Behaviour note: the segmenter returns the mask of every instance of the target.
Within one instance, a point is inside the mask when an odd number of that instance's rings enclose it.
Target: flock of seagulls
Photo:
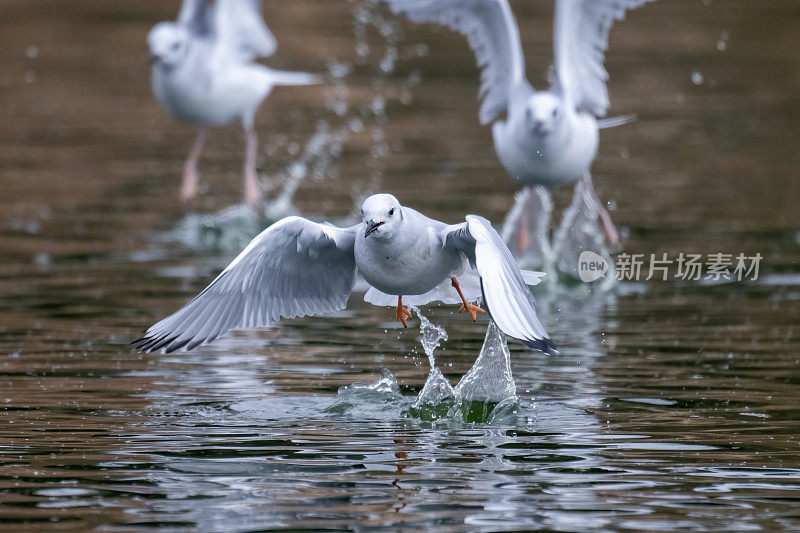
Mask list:
[[[150,327],[132,346],[143,352],[188,350],[211,342],[230,330],[265,326],[277,320],[328,313],[345,308],[359,274],[370,285],[364,300],[375,305],[396,305],[396,318],[405,326],[411,314],[402,302],[418,306],[435,300],[458,304],[476,321],[478,313],[488,313],[503,333],[545,353],[555,347],[536,315],[536,304],[528,286],[537,284],[543,274],[521,270],[510,249],[485,218],[468,214],[464,223],[449,226],[402,205],[391,194],[376,194],[363,201],[361,223],[346,229],[294,216],[282,219],[259,234],[208,287],[178,311]],[[609,106],[604,59],[610,27],[628,11],[652,0],[556,0],[554,24],[554,66],[550,88],[537,92],[527,79],[518,26],[507,0],[374,0],[413,22],[442,24],[466,36],[481,70],[479,121],[491,126],[497,156],[509,175],[541,195],[553,188],[578,182],[594,194],[589,170],[597,152],[599,129],[627,123],[631,117],[603,119]],[[274,71],[255,61],[273,54],[277,44],[262,18],[260,0],[184,0],[177,21],[157,24],[148,36],[152,65],[152,88],[158,102],[177,119],[197,126],[199,133],[184,168],[180,198],[187,201],[197,194],[197,164],[208,129],[239,120],[245,129],[244,200],[252,205],[260,199],[256,171],[257,137],[252,125],[258,107],[276,85],[320,84],[320,77],[308,73]],[[615,246],[619,238],[608,213],[602,207],[598,219],[608,241]]]

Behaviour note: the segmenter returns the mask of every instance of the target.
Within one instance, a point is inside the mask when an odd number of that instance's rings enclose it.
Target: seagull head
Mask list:
[[[187,31],[179,25],[169,22],[162,22],[155,26],[149,34],[147,40],[150,52],[150,63],[172,66],[183,60],[187,53],[189,48],[189,36]]]
[[[402,207],[396,198],[389,194],[378,194],[370,196],[363,202],[361,212],[364,225],[364,238],[370,237],[381,240],[388,240],[392,238],[403,221]]]
[[[549,92],[537,92],[528,100],[525,110],[525,117],[526,125],[529,131],[534,134],[543,136],[552,133],[559,125],[563,117],[563,108],[562,101],[555,95]]]

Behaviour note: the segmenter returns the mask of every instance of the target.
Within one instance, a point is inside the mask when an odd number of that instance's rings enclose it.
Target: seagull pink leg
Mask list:
[[[517,242],[517,256],[521,256],[531,242],[531,237],[529,229],[530,223],[530,213],[526,208],[520,216],[518,223],[519,230]],[[533,187],[529,187],[529,194],[534,195]]]
[[[610,214],[598,197],[594,189],[591,174],[585,173],[582,179],[586,182],[588,188],[599,207],[599,215],[600,223],[604,233],[607,243],[613,248],[617,248],[620,243],[619,235],[611,219]]]
[[[459,309],[459,313],[466,310],[474,321],[477,321],[477,312],[483,313],[487,312],[481,308],[470,303],[466,300],[460,288],[460,285],[455,277],[451,277],[451,282],[452,286],[456,289],[463,303]]]
[[[257,152],[258,141],[256,131],[251,127],[245,129],[246,143],[246,147],[244,173],[244,199],[245,203],[252,206],[256,204],[260,198],[256,168]]]
[[[180,193],[180,201],[186,202],[192,199],[197,195],[198,187],[198,179],[197,164],[205,142],[207,129],[200,129],[192,147],[189,155],[184,165],[182,183]]]

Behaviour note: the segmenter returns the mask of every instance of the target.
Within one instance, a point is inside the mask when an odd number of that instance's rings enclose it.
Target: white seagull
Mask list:
[[[572,183],[582,177],[596,200],[589,171],[598,149],[598,129],[627,123],[632,117],[621,117],[599,121],[610,105],[606,85],[608,75],[603,64],[610,29],[614,21],[623,18],[626,11],[653,0],[556,0],[554,28],[554,74],[550,89],[537,92],[526,78],[524,58],[517,24],[507,0],[375,0],[413,21],[439,23],[465,35],[476,56],[481,72],[480,94],[482,101],[479,116],[481,124],[491,124],[494,143],[500,161],[511,175],[531,188],[552,188]],[[598,201],[600,220],[607,239],[613,245],[618,245],[618,235],[608,213]],[[538,189],[540,193],[547,195],[547,189]]]
[[[485,218],[467,214],[465,223],[450,225],[429,218],[410,208],[402,206],[393,195],[377,194],[366,199],[362,206],[362,223],[348,228],[316,223],[297,216],[281,219],[258,235],[210,285],[181,309],[147,329],[142,338],[132,342],[133,348],[144,352],[186,350],[209,343],[230,330],[266,326],[282,317],[291,318],[334,312],[345,308],[359,272],[371,286],[364,299],[376,305],[396,305],[396,318],[405,326],[410,313],[403,305],[403,295],[412,304],[421,305],[434,300],[462,304],[459,312],[466,310],[474,320],[484,310],[470,302],[482,297],[491,317],[503,332],[532,348],[547,352],[554,348],[536,314],[535,301],[526,283],[537,284],[543,273],[522,272],[501,238]]]
[[[276,71],[255,62],[255,58],[271,56],[277,48],[276,40],[263,21],[259,0],[218,0],[212,5],[209,0],[184,0],[176,22],[161,22],[151,30],[147,39],[152,65],[152,88],[158,102],[177,119],[198,126],[199,132],[184,167],[180,197],[184,202],[197,195],[197,163],[209,128],[220,126],[239,120],[245,130],[246,148],[244,164],[244,200],[253,205],[260,199],[256,169],[257,136],[253,126],[255,112],[275,85],[302,85],[318,83],[318,77],[305,73]]]

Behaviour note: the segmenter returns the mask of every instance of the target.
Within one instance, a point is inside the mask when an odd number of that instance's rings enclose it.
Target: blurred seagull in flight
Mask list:
[[[609,215],[594,193],[589,170],[598,149],[598,129],[620,125],[633,120],[631,116],[600,120],[610,106],[606,85],[608,75],[603,64],[610,29],[614,21],[623,18],[626,11],[653,0],[556,0],[554,28],[554,71],[550,89],[537,92],[527,79],[518,26],[507,0],[375,0],[413,21],[439,23],[465,35],[476,56],[481,72],[480,95],[482,99],[479,115],[481,124],[491,124],[495,147],[500,161],[509,173],[530,188],[529,194],[542,194],[549,206],[548,189],[572,183],[579,179],[594,199],[606,238],[615,247],[618,243],[618,235]],[[525,213],[518,220],[524,226],[533,214]],[[525,228],[520,228],[518,235],[527,236]]]
[[[244,166],[244,201],[252,205],[258,201],[259,193],[256,169],[257,136],[253,126],[255,112],[275,85],[302,85],[318,83],[318,77],[305,73],[276,71],[255,62],[256,58],[271,56],[277,48],[276,40],[262,19],[260,0],[218,0],[212,5],[209,0],[184,0],[176,22],[161,22],[152,29],[147,39],[152,67],[152,88],[158,102],[177,119],[198,126],[199,132],[184,167],[180,199],[186,201],[196,196],[198,187],[197,163],[205,141],[208,128],[220,126],[239,120],[244,128],[246,143]]]
[[[411,313],[403,306],[403,296],[414,306],[436,300],[461,304],[460,312],[466,310],[474,321],[485,310],[472,303],[482,296],[490,316],[504,333],[521,341],[529,347],[549,352],[554,346],[537,317],[534,298],[526,284],[538,284],[542,273],[521,271],[504,242],[485,218],[467,214],[465,223],[448,225],[401,205],[393,195],[377,194],[366,199],[361,207],[362,222],[349,228],[317,223],[295,216],[281,219],[258,235],[210,285],[181,309],[147,329],[142,338],[132,342],[132,347],[143,352],[186,350],[211,342],[230,330],[266,326],[282,317],[290,318],[334,312],[345,308],[359,272],[371,287],[365,295],[365,301],[377,305],[396,305],[396,317],[404,326]]]

